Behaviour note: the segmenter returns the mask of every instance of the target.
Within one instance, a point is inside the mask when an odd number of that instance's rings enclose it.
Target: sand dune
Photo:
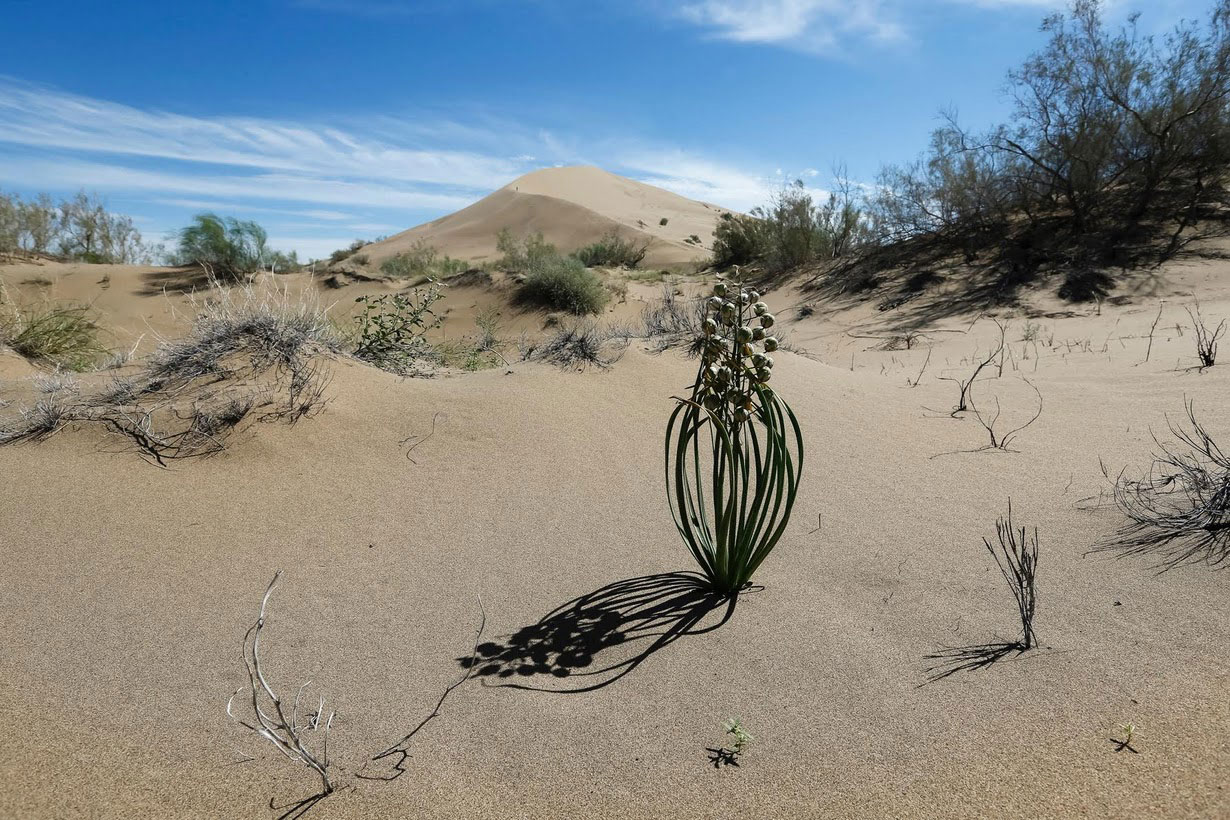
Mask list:
[[[713,230],[722,209],[592,167],[568,167],[540,170],[521,177],[467,208],[367,246],[364,251],[374,263],[406,250],[420,239],[453,257],[480,262],[496,259],[496,234],[504,227],[519,235],[539,232],[566,253],[593,242],[612,230],[627,238],[649,243],[646,265],[667,265],[687,263],[707,257]],[[699,246],[684,241],[694,235],[700,239]]]
[[[999,336],[989,316],[935,321],[912,349],[896,349],[898,312],[863,304],[821,303],[809,319],[795,317],[814,298],[802,284],[769,293],[768,300],[811,357],[780,353],[774,382],[799,413],[809,450],[799,501],[787,535],[725,624],[669,643],[624,677],[585,695],[499,687],[509,681],[553,691],[572,682],[551,673],[565,649],[577,680],[634,652],[638,588],[624,584],[602,605],[536,628],[549,612],[612,584],[691,568],[665,506],[660,442],[671,397],[693,378],[694,361],[633,347],[613,369],[580,374],[522,362],[483,373],[405,380],[345,359],[333,359],[326,410],[295,425],[257,424],[216,457],[154,468],[98,428],[68,429],[42,443],[0,448],[0,610],[5,636],[0,817],[277,816],[268,809],[312,794],[313,777],[226,719],[225,698],[245,681],[238,645],[274,569],[286,570],[263,640],[272,678],[286,690],[311,678],[338,712],[331,743],[345,785],[308,817],[705,817],[765,816],[986,817],[1153,816],[1226,817],[1230,670],[1218,648],[1230,641],[1223,574],[1198,565],[1157,575],[1147,560],[1084,554],[1123,521],[1117,510],[1087,503],[1107,487],[1100,465],[1144,467],[1155,432],[1191,398],[1223,441],[1230,365],[1195,371],[1184,305],[1197,293],[1208,317],[1230,315],[1225,262],[1169,266],[1152,295],[1077,309],[1039,298],[997,317],[1009,323],[1006,373],[982,385],[1011,422],[1033,411],[1026,376],[1046,399],[1043,415],[1006,451],[978,451],[986,434],[971,418],[948,418],[955,387],[940,377],[961,372]],[[929,684],[927,653],[1012,637],[1014,605],[982,544],[1010,497],[1019,522],[1040,527],[1039,649]],[[139,295],[143,271],[130,271],[95,300],[128,339],[145,323],[180,322],[182,296]],[[488,658],[511,677],[477,676],[453,692],[438,717],[405,746],[404,774],[371,756],[413,728],[457,675],[472,646],[482,598]],[[723,744],[722,721],[738,716],[756,738],[739,767],[713,768],[706,749]],[[30,375],[2,356],[0,397],[20,394]],[[724,614],[667,608],[658,615],[714,627]],[[63,295],[92,277],[87,266],[41,287]],[[1138,754],[1114,751],[1120,723],[1136,724]],[[533,627],[554,636],[544,661],[526,640]],[[1149,362],[1142,361],[1159,298],[1166,298]]]

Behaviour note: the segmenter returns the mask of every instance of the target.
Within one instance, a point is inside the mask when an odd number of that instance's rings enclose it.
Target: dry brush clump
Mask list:
[[[287,806],[276,807],[285,810],[281,818],[301,817],[315,804],[336,791],[346,774],[330,755],[329,739],[335,714],[331,710],[326,717],[325,698],[319,695],[314,709],[309,709],[304,696],[313,683],[309,680],[298,687],[289,704],[270,681],[262,654],[261,640],[268,616],[269,603],[283,570],[277,570],[262,596],[258,617],[243,635],[241,650],[247,681],[233,692],[226,703],[226,714],[236,723],[269,743],[287,759],[305,766],[319,778],[320,785],[317,793]],[[441,709],[451,693],[471,678],[486,623],[486,610],[479,596],[480,621],[475,633],[473,648],[463,674],[444,688],[431,711],[397,741],[371,756],[353,775],[361,780],[392,781],[404,774],[411,742],[424,727],[441,714]],[[385,774],[373,773],[368,770],[377,764],[389,764],[392,770]]]
[[[165,343],[134,373],[114,378],[111,384],[97,392],[55,391],[0,426],[0,444],[43,439],[71,424],[97,425],[127,438],[141,452],[163,465],[166,460],[207,455],[223,450],[226,438],[246,422],[278,420],[293,423],[321,408],[329,378],[321,357],[340,350],[324,312],[310,300],[290,301],[284,292],[259,295],[249,288],[234,291],[221,290],[212,300],[202,303],[191,332],[185,338]]]
[[[621,358],[628,346],[629,334],[617,328],[600,325],[592,321],[575,321],[559,327],[551,336],[539,342],[527,342],[522,346],[522,361],[541,361],[557,365],[563,368],[583,370],[591,366],[601,369],[608,368]]]
[[[684,298],[671,285],[664,285],[659,299],[645,305],[642,311],[642,327],[637,335],[649,341],[660,351],[682,347],[692,356],[700,355],[707,343],[702,331],[709,309],[704,298]]]
[[[1200,369],[1212,367],[1216,364],[1219,341],[1226,331],[1226,320],[1221,320],[1217,326],[1211,329],[1205,322],[1200,312],[1199,304],[1197,302],[1194,308],[1186,308],[1193,325],[1197,357],[1200,363]]]
[[[1002,413],[1001,403],[997,395],[993,397],[995,408],[994,413],[980,411],[975,403],[971,384],[967,393],[968,405],[975,418],[988,434],[989,444],[982,449],[992,449],[1008,451],[1011,443],[1018,434],[1033,424],[1042,415],[1044,404],[1041,392],[1032,382],[1022,376],[1021,380],[1033,390],[1038,400],[1037,410],[1026,422],[1006,431],[999,429],[999,423]]]
[[[1230,558],[1230,455],[1223,451],[1196,416],[1193,401],[1186,402],[1187,427],[1167,422],[1176,442],[1164,444],[1155,438],[1157,450],[1147,471],[1141,477],[1132,477],[1122,471],[1114,480],[1113,496],[1116,506],[1129,518],[1129,522],[1095,551],[1113,550],[1125,555],[1154,555],[1160,558],[1159,567],[1164,570],[1191,563],[1204,563],[1215,567],[1224,566]]]

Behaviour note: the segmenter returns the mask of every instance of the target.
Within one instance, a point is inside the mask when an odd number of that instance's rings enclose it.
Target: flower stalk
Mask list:
[[[776,320],[755,291],[719,281],[707,302],[703,330],[705,334],[697,376],[687,398],[679,398],[667,426],[665,456],[668,498],[679,533],[714,590],[731,596],[744,588],[783,534],[796,498],[803,457],[803,440],[797,420],[789,405],[770,386],[778,340],[771,334]]]

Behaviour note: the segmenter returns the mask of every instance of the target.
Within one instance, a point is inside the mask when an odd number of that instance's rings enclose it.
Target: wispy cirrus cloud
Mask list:
[[[135,107],[0,78],[0,142],[21,146],[27,155],[0,157],[0,181],[32,188],[94,188],[105,191],[142,192],[162,204],[199,208],[241,205],[252,211],[283,212],[325,220],[350,218],[340,206],[443,213],[460,207],[534,169],[558,164],[595,163],[629,175],[673,184],[683,195],[702,195],[728,207],[745,207],[756,188],[754,175],[675,147],[638,145],[634,137],[589,141],[536,126],[480,118],[473,124],[444,121],[434,125],[420,121],[404,127],[384,116],[344,129],[331,124],[250,118],[192,116]],[[277,208],[269,203],[305,203],[336,206],[309,210]],[[390,140],[394,135],[407,141],[401,145]]]
[[[889,43],[909,39],[912,17],[924,5],[913,0],[697,0],[680,5],[674,12],[675,17],[705,30],[713,37],[735,42],[773,45],[822,54],[838,53],[854,44]],[[1028,8],[1059,8],[1067,5],[1067,0],[937,0],[929,5],[968,6],[987,9]]]
[[[394,145],[325,125],[238,117],[196,117],[138,108],[24,84],[0,81],[0,141],[31,146],[311,174],[340,178],[364,178],[456,187],[494,188],[523,171],[525,165],[512,159],[434,146]]]

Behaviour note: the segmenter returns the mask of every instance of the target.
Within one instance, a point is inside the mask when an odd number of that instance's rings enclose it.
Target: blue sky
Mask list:
[[[201,3],[4,0],[5,46],[0,52],[0,188],[24,193],[96,191],[117,211],[133,214],[146,237],[156,240],[204,209],[260,221],[277,247],[318,258],[354,239],[393,233],[457,209],[533,169],[562,164],[591,164],[736,210],[758,204],[785,178],[801,177],[823,190],[835,163],[844,162],[855,180],[871,182],[880,164],[909,160],[923,148],[940,108],[954,108],[975,128],[1004,118],[1003,75],[1042,43],[1037,23],[1064,0],[424,0],[229,0]],[[1163,31],[1183,16],[1203,16],[1208,4],[1199,0],[1113,0],[1107,11],[1113,21],[1140,9],[1145,31]]]

